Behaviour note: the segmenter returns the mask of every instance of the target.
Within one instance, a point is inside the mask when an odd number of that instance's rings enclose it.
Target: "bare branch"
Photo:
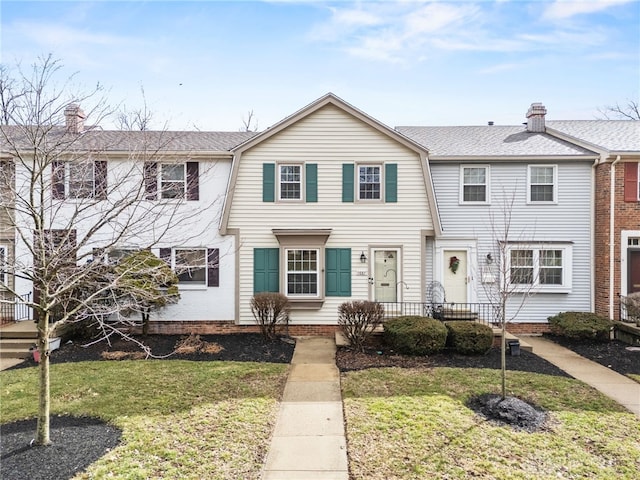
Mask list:
[[[640,103],[635,100],[629,100],[624,104],[616,103],[616,104],[598,108],[599,113],[603,116],[601,117],[608,120],[623,120],[640,121]]]

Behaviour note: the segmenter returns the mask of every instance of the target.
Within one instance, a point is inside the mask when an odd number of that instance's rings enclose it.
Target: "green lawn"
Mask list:
[[[518,372],[508,372],[509,393],[541,406],[550,412],[551,419],[547,430],[535,433],[517,432],[507,427],[493,425],[475,415],[464,403],[469,397],[482,393],[499,393],[500,378],[498,370],[439,368],[428,370],[386,368],[347,373],[342,376],[351,475],[353,479],[460,479],[469,478],[492,479],[636,479],[640,470],[640,420],[617,404],[581,382],[566,378]]]
[[[191,479],[257,479],[265,458],[287,372],[287,364],[217,362],[157,361],[86,362],[51,365],[52,413],[99,417],[123,429],[122,443],[76,478],[115,478],[138,479],[172,478]],[[0,372],[0,423],[36,416],[37,368]]]

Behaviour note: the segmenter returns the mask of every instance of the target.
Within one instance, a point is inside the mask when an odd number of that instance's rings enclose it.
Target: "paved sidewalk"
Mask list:
[[[283,398],[262,476],[262,480],[348,480],[348,468],[339,373],[335,363],[336,344],[333,338],[312,337],[297,339],[290,371],[285,388]]]
[[[616,401],[635,414],[640,417],[640,384],[623,375],[581,356],[570,350],[542,337],[530,336],[525,339],[531,345],[534,353],[557,366],[575,378],[597,389],[602,393]]]

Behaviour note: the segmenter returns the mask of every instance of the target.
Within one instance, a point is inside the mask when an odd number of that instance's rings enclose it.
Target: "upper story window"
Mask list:
[[[148,200],[171,199],[199,200],[199,162],[173,163],[167,163],[145,162],[144,167],[145,198]]]
[[[381,200],[381,190],[382,192],[381,183],[382,179],[381,170],[381,166],[377,165],[358,165],[358,199],[363,200]]]
[[[461,185],[460,190],[461,194],[460,203],[488,203],[489,199],[489,166],[461,166]]]
[[[528,175],[528,203],[555,203],[557,200],[557,170],[555,165],[545,165],[543,166],[529,166]]]
[[[107,198],[107,161],[85,161],[83,162],[52,162],[52,190],[53,198],[58,199],[63,199],[67,198],[76,199],[84,199],[93,198],[102,200]]]
[[[283,164],[279,166],[279,200],[302,200],[302,165],[293,165]]]
[[[509,251],[509,282],[513,285],[520,286],[524,290],[531,288],[544,291],[567,291],[571,286],[571,248],[569,244],[548,245],[520,245],[514,244]]]
[[[319,250],[315,249],[286,249],[286,291],[288,296],[318,296],[319,288]]]

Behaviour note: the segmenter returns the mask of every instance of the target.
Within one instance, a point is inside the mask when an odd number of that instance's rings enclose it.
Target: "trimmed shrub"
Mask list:
[[[406,316],[395,318],[385,322],[383,336],[386,343],[395,350],[401,353],[409,355],[427,355],[437,353],[441,351],[445,348],[447,335],[447,329],[443,323],[432,318],[419,316]]]
[[[455,352],[466,355],[479,355],[487,353],[493,344],[493,330],[489,326],[475,322],[463,321],[450,321],[444,323],[448,331],[447,343]]]
[[[342,303],[338,308],[338,323],[347,339],[353,348],[359,351],[363,351],[366,342],[376,328],[381,324],[384,317],[384,308],[380,303],[369,301],[354,301]]]
[[[289,319],[290,306],[288,298],[284,295],[280,293],[270,292],[262,292],[254,295],[251,300],[251,311],[263,337],[268,340],[275,340],[277,337],[277,329],[278,325],[288,325]]]
[[[588,312],[562,312],[554,316],[548,317],[551,332],[556,335],[574,339],[587,339],[608,342],[610,338],[610,332],[613,327],[613,322],[607,318]]]

